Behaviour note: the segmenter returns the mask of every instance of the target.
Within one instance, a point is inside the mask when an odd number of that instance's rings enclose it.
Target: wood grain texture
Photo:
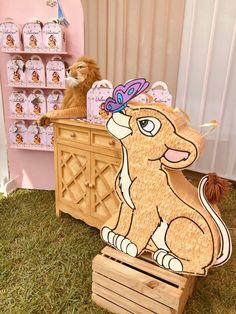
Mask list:
[[[114,180],[121,161],[120,146],[107,132],[103,126],[89,124],[89,123],[66,119],[60,120],[54,120],[54,129],[55,139],[54,143],[55,155],[55,161],[54,159],[56,178],[56,215],[60,216],[61,212],[67,213],[77,219],[82,220],[88,224],[97,228],[101,228],[105,221],[117,212],[119,208],[119,201],[114,190]]]
[[[181,279],[178,284],[176,278],[172,276],[173,274],[154,265],[149,261],[144,261],[139,258],[129,258],[123,253],[117,251],[110,247],[106,247],[94,258],[92,268],[93,268],[92,279],[93,283],[92,288],[92,300],[100,306],[105,308],[115,313],[133,313],[148,314],[152,313],[171,314],[176,313],[181,314],[188,299],[192,292],[194,285],[194,277],[176,275]]]
[[[139,256],[147,249],[153,251],[152,258],[159,266],[181,274],[205,276],[211,266],[227,261],[231,253],[231,242],[229,233],[221,219],[217,214],[218,210],[216,204],[210,204],[205,195],[205,186],[208,179],[206,176],[200,183],[198,189],[191,184],[183,175],[182,170],[192,165],[200,156],[204,147],[204,138],[198,131],[189,126],[187,116],[162,103],[139,103],[131,100],[122,112],[113,112],[106,125],[109,132],[115,139],[119,139],[121,144],[123,157],[122,165],[116,177],[116,191],[121,201],[121,205],[119,213],[110,218],[104,225],[101,231],[101,236],[106,243],[133,257]],[[218,256],[222,257],[218,262]]]

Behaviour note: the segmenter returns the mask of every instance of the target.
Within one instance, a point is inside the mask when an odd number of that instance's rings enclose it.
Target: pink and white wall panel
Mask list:
[[[36,151],[11,149],[8,146],[8,157],[9,163],[10,181],[13,180],[17,187],[44,189],[54,189],[54,176],[53,153]],[[16,23],[22,25],[30,19],[30,18],[35,17],[43,22],[45,22],[53,17],[57,17],[57,7],[53,7],[47,6],[45,0],[36,0],[38,1],[24,0],[19,1],[11,0],[1,0],[0,21],[1,23],[7,17],[13,18]],[[64,13],[71,25],[67,29],[66,46],[67,44],[66,50],[71,54],[71,58],[67,60],[70,63],[74,61],[77,57],[84,54],[84,31],[83,10],[80,0],[60,0]],[[7,87],[6,64],[10,56],[5,54],[1,53],[0,62],[0,70],[3,100],[5,114],[5,125],[7,138],[9,143],[8,129],[12,121],[6,118],[9,114],[9,108],[8,97],[12,90]],[[0,148],[1,153],[4,148],[2,140],[1,139]]]
[[[236,45],[235,41],[236,31],[236,0],[213,0],[209,1],[201,0],[187,0],[185,10],[184,26],[182,42],[181,58],[179,72],[177,92],[176,105],[187,111],[190,116],[193,126],[198,127],[203,123],[213,119],[217,119],[220,123],[219,127],[213,132],[206,136],[206,147],[203,155],[198,162],[192,169],[193,170],[205,173],[213,170],[223,177],[236,180],[236,130],[235,126],[236,116],[235,103],[236,105],[236,90],[235,86],[236,78]]]
[[[4,187],[9,178],[7,152],[6,138],[6,134],[4,124],[4,118],[3,101],[1,87],[0,85],[0,192],[4,192]]]

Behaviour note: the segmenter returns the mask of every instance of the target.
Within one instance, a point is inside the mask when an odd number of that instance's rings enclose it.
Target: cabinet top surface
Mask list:
[[[56,125],[67,125],[79,127],[83,127],[91,129],[104,130],[106,130],[105,125],[94,124],[84,121],[77,119],[52,119],[52,122]]]

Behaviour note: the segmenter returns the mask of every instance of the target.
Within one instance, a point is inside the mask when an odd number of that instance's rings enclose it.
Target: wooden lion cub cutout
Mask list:
[[[164,104],[158,103],[135,103],[130,100],[145,90],[150,84],[143,79],[137,79],[115,88],[112,98],[108,98],[103,106],[104,110],[112,113],[107,123],[107,128],[111,135],[120,141],[122,146],[123,160],[121,168],[116,179],[116,191],[121,201],[120,209],[117,215],[111,217],[101,229],[101,236],[103,240],[117,249],[134,257],[139,256],[145,249],[153,252],[153,259],[158,265],[171,271],[197,275],[206,275],[209,267],[223,264],[228,260],[231,254],[232,247],[230,235],[224,223],[217,213],[219,208],[214,204],[210,204],[205,195],[205,190],[208,180],[207,175],[202,179],[197,190],[184,176],[181,170],[188,167],[196,161],[203,149],[204,144],[202,135],[188,126],[183,116]]]

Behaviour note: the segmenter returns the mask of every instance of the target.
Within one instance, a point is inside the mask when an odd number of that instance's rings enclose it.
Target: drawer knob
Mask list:
[[[70,134],[70,137],[75,138],[76,136],[76,134],[74,132]]]
[[[158,286],[158,282],[154,280],[152,280],[147,283],[145,284],[152,289],[153,289]]]
[[[115,140],[111,140],[107,143],[112,146],[115,145]]]
[[[93,183],[89,183],[89,188],[93,188],[95,185]]]

